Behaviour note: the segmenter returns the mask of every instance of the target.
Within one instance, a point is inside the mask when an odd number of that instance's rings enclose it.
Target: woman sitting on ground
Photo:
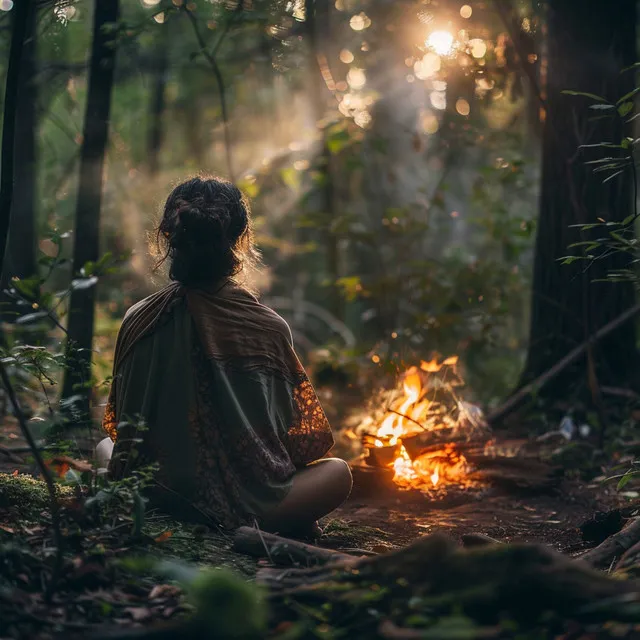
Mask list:
[[[234,184],[218,179],[193,178],[176,187],[167,200],[157,232],[157,243],[169,265],[169,274],[173,283],[131,307],[126,314],[117,339],[113,381],[103,425],[114,445],[109,470],[111,477],[121,477],[142,464],[159,463],[151,496],[156,505],[184,517],[196,516],[229,528],[256,523],[266,529],[292,535],[309,535],[317,531],[316,520],[338,507],[349,495],[352,482],[348,465],[343,460],[323,457],[334,446],[330,426],[292,345],[292,334],[286,322],[239,283],[238,277],[255,255],[248,202]],[[105,458],[111,445],[108,439],[98,446],[98,457]]]

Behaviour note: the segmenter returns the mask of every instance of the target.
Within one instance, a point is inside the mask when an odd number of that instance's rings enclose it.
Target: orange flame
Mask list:
[[[441,371],[444,366],[453,367],[459,362],[457,356],[452,356],[439,363],[437,358],[421,362],[419,367],[411,367],[404,374],[401,387],[402,391],[401,395],[391,402],[375,435],[374,446],[379,447],[387,446],[398,447],[396,457],[390,465],[394,471],[394,483],[406,487],[436,487],[443,482],[460,482],[467,475],[467,461],[453,443],[444,443],[440,449],[420,455],[412,460],[403,442],[403,438],[438,429],[455,426],[456,422],[445,410],[441,404],[426,397],[428,389],[428,375]]]

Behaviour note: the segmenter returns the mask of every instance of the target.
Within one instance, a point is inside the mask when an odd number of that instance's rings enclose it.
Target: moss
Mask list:
[[[321,546],[338,549],[351,548],[361,548],[367,550],[374,550],[378,552],[392,549],[397,546],[390,541],[391,536],[386,532],[378,528],[363,525],[350,521],[338,518],[324,520],[322,524],[324,528],[323,535],[317,543]]]
[[[232,538],[228,535],[224,535],[200,525],[193,525],[177,521],[164,516],[151,518],[144,532],[155,540],[165,532],[170,532],[171,535],[151,549],[152,554],[168,558],[173,558],[202,566],[228,568],[246,577],[254,578],[256,571],[256,560],[243,554],[238,554],[232,550]]]
[[[48,509],[49,505],[49,493],[45,482],[27,474],[13,475],[0,473],[0,510],[6,510],[24,519],[31,520],[37,520],[41,515],[43,510]],[[56,490],[58,497],[72,496],[74,491],[69,487],[56,485]]]

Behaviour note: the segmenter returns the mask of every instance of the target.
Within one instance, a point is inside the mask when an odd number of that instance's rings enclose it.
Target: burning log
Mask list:
[[[457,450],[461,451],[483,447],[487,440],[486,436],[470,439],[467,434],[461,433],[459,429],[451,428],[444,428],[402,438],[402,443],[411,459],[415,460],[423,455],[430,454],[442,449],[447,445],[455,445]]]
[[[463,450],[481,448],[489,437],[488,428],[480,410],[472,405],[459,400],[453,388],[463,384],[455,369],[457,358],[452,356],[440,364],[435,360],[421,363],[420,367],[411,367],[403,374],[401,392],[388,392],[387,397],[387,407],[377,421],[378,426],[373,433],[370,428],[377,420],[368,417],[363,424],[365,431],[362,440],[366,452],[365,463],[372,467],[394,469],[394,483],[402,487],[415,489],[435,487],[440,483],[464,483],[469,470]],[[443,370],[441,377],[434,375]]]

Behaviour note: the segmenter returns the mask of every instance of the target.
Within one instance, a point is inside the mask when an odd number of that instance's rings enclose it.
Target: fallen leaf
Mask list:
[[[167,530],[155,538],[155,542],[157,543],[161,543],[169,539],[172,535],[172,531],[168,530]]]
[[[154,586],[149,594],[148,599],[153,600],[163,598],[168,598],[178,596],[180,593],[180,589],[172,585],[166,584],[160,584]]]
[[[0,524],[0,530],[2,530],[8,533],[12,533],[11,534],[15,533],[15,531],[13,528],[3,525]]]
[[[50,465],[57,466],[66,467],[65,473],[71,468],[82,473],[86,472],[90,472],[93,470],[93,466],[89,462],[81,460],[77,460],[67,456],[55,456],[50,461]]]
[[[19,475],[19,470],[17,469],[13,471],[12,476],[16,477],[17,476]]]
[[[124,612],[129,614],[134,621],[140,622],[148,619],[152,616],[152,612],[148,608],[144,607],[129,607],[124,609]]]

